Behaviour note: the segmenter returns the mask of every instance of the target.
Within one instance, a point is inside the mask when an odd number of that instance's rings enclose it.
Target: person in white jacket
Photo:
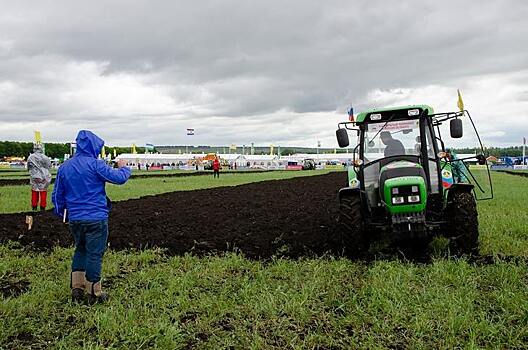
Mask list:
[[[32,209],[36,211],[40,205],[40,210],[45,210],[47,203],[47,190],[51,182],[51,175],[50,171],[51,167],[51,160],[44,154],[42,144],[34,144],[34,152],[28,157],[27,164],[28,170],[30,174],[30,184],[32,189],[31,202]]]

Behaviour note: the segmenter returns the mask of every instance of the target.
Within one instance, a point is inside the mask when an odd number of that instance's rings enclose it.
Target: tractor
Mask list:
[[[314,159],[304,159],[303,162],[302,166],[302,170],[315,170],[316,168],[316,164]]]
[[[339,216],[341,241],[345,252],[349,255],[368,254],[375,241],[409,241],[424,250],[435,236],[442,236],[448,239],[449,251],[453,255],[478,253],[478,222],[476,200],[493,198],[491,179],[481,141],[468,110],[435,114],[432,107],[425,105],[413,105],[394,108],[374,109],[358,114],[355,120],[339,123],[336,133],[339,147],[349,147],[349,132],[356,133],[357,141],[352,162],[348,167],[348,179],[346,187],[340,189],[338,195],[340,209]],[[450,138],[461,138],[463,134],[463,119],[470,121],[480,144],[480,153],[468,158],[459,158],[445,146],[441,136],[441,125],[449,121]],[[467,163],[469,158],[487,172],[485,179],[489,182],[489,191],[479,184]]]

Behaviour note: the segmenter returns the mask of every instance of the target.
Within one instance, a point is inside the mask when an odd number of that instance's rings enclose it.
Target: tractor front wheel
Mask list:
[[[447,228],[448,230],[447,235],[449,239],[450,252],[455,255],[470,254],[478,253],[478,215],[476,205],[476,201],[471,192],[457,192],[451,195],[446,208],[447,219],[449,223]]]
[[[357,257],[367,252],[369,247],[368,239],[366,237],[362,222],[361,207],[361,200],[359,194],[343,194],[340,199],[340,204],[339,225],[341,241],[345,254],[353,257]]]

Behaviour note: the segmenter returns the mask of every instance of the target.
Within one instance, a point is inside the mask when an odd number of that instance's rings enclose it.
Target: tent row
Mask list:
[[[295,154],[290,156],[264,155],[223,154],[217,154],[220,160],[223,165],[239,169],[243,168],[262,169],[272,170],[273,169],[286,169],[289,167],[293,168],[303,163],[305,159],[313,159],[316,164],[323,166],[329,164],[343,164],[351,161],[354,155],[350,153],[340,153],[336,154]],[[115,160],[125,160],[129,166],[143,168],[149,167],[156,168],[163,168],[194,169],[201,167],[206,154],[121,154]]]

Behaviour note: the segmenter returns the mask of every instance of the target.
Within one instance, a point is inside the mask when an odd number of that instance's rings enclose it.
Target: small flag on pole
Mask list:
[[[354,115],[354,111],[353,107],[351,107],[348,112],[349,117],[349,121],[352,121],[353,122],[355,118]]]
[[[40,144],[41,142],[41,132],[37,130],[35,130],[34,133],[35,143]]]
[[[187,135],[190,136],[195,135],[195,129],[193,128],[187,128]]]
[[[461,94],[459,89],[457,89],[458,96],[458,100],[457,105],[459,109],[461,112],[464,111],[464,104],[462,99]]]
[[[136,145],[134,144],[132,144],[132,152],[133,154],[137,154]]]
[[[273,155],[274,147],[274,145],[270,145],[270,155]]]
[[[116,158],[117,154],[116,155],[116,150],[114,147],[113,152],[113,157]]]

